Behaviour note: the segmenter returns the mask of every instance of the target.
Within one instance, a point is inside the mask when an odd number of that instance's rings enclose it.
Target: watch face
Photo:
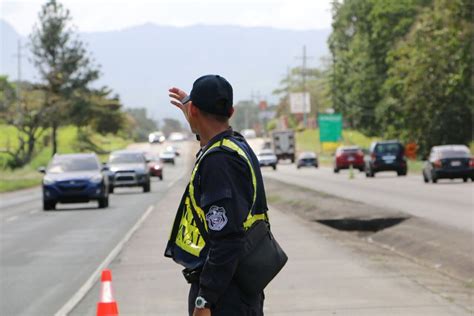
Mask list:
[[[207,303],[205,299],[201,297],[197,297],[195,302],[195,306],[198,308],[204,308],[206,303]]]

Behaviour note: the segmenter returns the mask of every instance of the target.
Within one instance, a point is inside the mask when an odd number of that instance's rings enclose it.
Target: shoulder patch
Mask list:
[[[226,214],[225,208],[214,205],[212,206],[211,206],[207,214],[206,215],[206,220],[208,224],[209,229],[216,231],[220,231],[224,228],[228,221]]]

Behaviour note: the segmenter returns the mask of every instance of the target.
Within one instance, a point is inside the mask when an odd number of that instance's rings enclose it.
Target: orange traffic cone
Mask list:
[[[112,280],[111,270],[103,270],[101,278],[101,291],[100,300],[97,306],[97,316],[118,316],[118,306],[116,302],[113,297],[111,282]]]

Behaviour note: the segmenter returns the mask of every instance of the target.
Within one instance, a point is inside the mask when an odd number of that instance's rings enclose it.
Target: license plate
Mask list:
[[[452,167],[459,167],[461,164],[461,162],[459,161],[452,161],[451,164]]]
[[[356,159],[353,157],[348,157],[348,161],[352,162],[353,161]]]

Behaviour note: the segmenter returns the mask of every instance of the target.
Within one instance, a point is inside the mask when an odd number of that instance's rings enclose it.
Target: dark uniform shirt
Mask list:
[[[253,187],[251,173],[247,162],[236,153],[231,151],[222,150],[208,153],[202,161],[197,176],[198,185],[196,189],[196,199],[206,214],[209,236],[208,254],[201,273],[199,294],[212,304],[216,303],[229,285],[236,269],[243,244],[244,231],[243,224],[247,217],[252,206],[253,198]],[[257,181],[257,197],[254,210],[267,211],[267,207],[262,178],[257,158],[242,136],[229,129],[213,138],[208,146],[225,137],[234,136],[244,146],[253,166]],[[213,221],[212,214],[219,214],[219,221]],[[198,154],[198,158],[201,153],[206,150],[205,146]]]

